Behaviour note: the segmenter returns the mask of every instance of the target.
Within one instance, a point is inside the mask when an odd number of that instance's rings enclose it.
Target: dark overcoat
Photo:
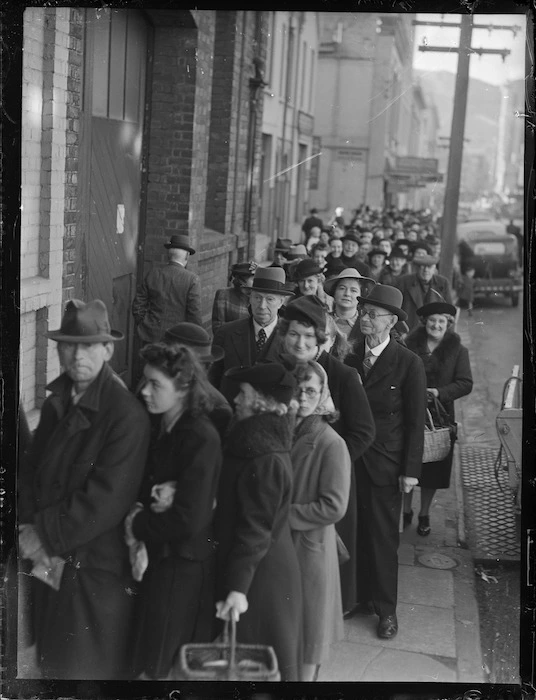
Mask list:
[[[162,267],[155,267],[149,271],[139,286],[132,304],[132,311],[140,339],[145,342],[157,342],[161,340],[166,329],[184,321],[202,325],[201,302],[201,289],[198,275],[187,269],[179,263],[171,261],[166,265]]]
[[[145,507],[133,520],[132,531],[136,539],[144,541],[148,549],[149,565],[142,580],[136,616],[137,632],[136,636],[135,673],[145,672],[150,678],[165,678],[176,663],[181,644],[212,641],[214,609],[215,561],[215,544],[213,530],[213,516],[222,459],[220,437],[211,420],[203,415],[195,417],[186,411],[169,431],[158,435],[160,416],[154,422],[154,437],[150,447],[147,468],[140,493],[140,500]],[[171,507],[161,514],[150,510],[152,486],[168,481],[176,481],[176,490]]]
[[[299,680],[301,653],[302,592],[300,568],[290,532],[289,514],[292,498],[291,432],[289,419],[271,414],[261,414],[239,421],[231,428],[224,446],[224,455],[217,503],[215,532],[218,543],[218,589],[217,600],[225,600],[230,591],[237,591],[246,595],[249,606],[247,612],[241,616],[237,628],[237,640],[246,643],[271,645],[277,655],[282,681]]]
[[[209,371],[209,378],[211,382],[225,397],[231,403],[238,389],[233,382],[229,382],[223,375],[229,369],[244,366],[250,366],[260,361],[271,362],[275,361],[282,349],[282,338],[275,328],[259,354],[255,345],[255,335],[252,317],[223,324],[217,331],[214,336],[213,344],[223,348],[225,353],[224,358],[213,363]]]
[[[426,299],[423,290],[416,273],[396,277],[393,282],[393,286],[397,287],[403,294],[402,308],[408,315],[406,322],[410,330],[419,325],[420,321],[416,313],[419,308],[430,301],[436,301],[437,298]],[[446,303],[452,304],[452,299],[451,286],[446,277],[438,274],[434,274],[431,280],[430,287],[441,295]]]
[[[20,515],[20,522],[33,522],[48,554],[63,557],[67,562],[58,592],[36,579],[34,587],[35,629],[38,655],[44,677],[98,679],[125,678],[133,599],[129,555],[124,539],[124,519],[137,497],[146,459],[150,432],[149,418],[142,405],[126,388],[106,364],[76,405],[69,408],[72,382],[65,373],[46,387],[52,394],[45,400],[25,473],[21,474],[19,486],[31,495]]]

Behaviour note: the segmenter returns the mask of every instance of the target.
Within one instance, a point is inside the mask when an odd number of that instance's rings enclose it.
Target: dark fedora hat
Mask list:
[[[355,268],[349,268],[345,268],[339,272],[339,273],[336,277],[332,277],[324,282],[323,288],[329,296],[334,296],[335,290],[341,279],[355,279],[362,285],[367,285],[368,289],[376,284],[374,279],[362,276]]]
[[[299,261],[297,265],[293,269],[293,278],[296,282],[304,279],[308,277],[322,272],[322,268],[315,262],[311,258],[306,258]]]
[[[385,258],[384,259],[388,257],[388,256],[387,252],[380,248],[373,248],[368,254],[368,256],[369,262],[373,256],[376,255],[381,255]]]
[[[349,230],[340,240],[343,241],[348,240],[356,243],[359,245],[361,242],[360,238],[358,234],[358,233],[353,230]]]
[[[288,288],[286,284],[286,277],[285,270],[281,267],[259,267],[255,271],[252,285],[244,291],[259,291],[280,294],[288,296],[294,295]]]
[[[98,299],[86,303],[77,299],[73,299],[67,302],[62,320],[60,330],[46,332],[47,337],[58,342],[79,343],[95,343],[121,340],[124,336],[121,332],[111,329],[105,304]]]
[[[274,252],[280,252],[284,253],[288,251],[292,245],[292,240],[285,238],[277,238],[276,243],[274,248]]]
[[[282,363],[260,363],[255,366],[231,368],[225,374],[225,376],[239,383],[248,383],[255,389],[268,396],[272,397],[276,400],[282,403],[288,404],[294,395],[297,385],[296,378],[287,370]]]
[[[193,349],[201,360],[205,362],[214,362],[220,360],[224,357],[224,349],[216,345],[211,345],[211,340],[209,334],[200,326],[196,324],[188,322],[182,322],[165,330],[163,341],[168,345],[175,344],[180,344],[185,345]]]
[[[445,314],[450,315],[454,317],[456,316],[456,307],[453,305],[446,302],[437,301],[439,302],[434,302],[428,303],[422,306],[416,311],[417,315],[423,319],[431,315],[438,314]]]
[[[248,277],[253,276],[257,267],[256,263],[252,261],[247,262],[234,263],[231,267],[230,272],[232,276]]]
[[[395,245],[392,249],[391,253],[388,255],[387,259],[389,260],[393,258],[398,258],[406,260],[408,256],[403,250]]]
[[[177,234],[173,234],[168,242],[164,244],[164,247],[168,249],[174,248],[187,250],[191,255],[195,254],[195,250],[190,246],[189,239],[187,235]]]
[[[327,311],[324,305],[316,295],[309,295],[300,297],[288,303],[281,311],[283,318],[289,321],[294,320],[301,323],[325,330],[326,322]]]
[[[405,321],[407,318],[407,313],[401,309],[403,298],[403,294],[398,288],[388,285],[376,284],[369,293],[367,297],[358,297],[358,302],[380,307],[385,309],[396,315],[399,320]]]

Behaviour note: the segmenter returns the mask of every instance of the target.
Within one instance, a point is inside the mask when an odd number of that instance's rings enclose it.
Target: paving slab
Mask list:
[[[452,570],[439,570],[427,568],[423,566],[399,566],[398,589],[398,602],[443,608],[454,607],[454,590]]]
[[[376,632],[378,620],[377,616],[357,616],[345,622],[346,641],[390,648],[445,657],[456,658],[454,610],[430,606],[399,603],[397,607],[397,614],[399,625],[399,632],[393,639],[385,640],[378,638]]]
[[[318,682],[352,682],[361,681],[369,664],[378,656],[382,653],[381,647],[372,647],[366,644],[342,642],[337,642],[331,646],[330,657],[326,663],[321,665],[318,678]]]
[[[415,553],[414,546],[409,543],[401,542],[399,546],[398,552],[398,556],[399,566],[402,565],[410,566],[415,564]]]
[[[428,655],[388,649],[383,649],[381,653],[370,662],[361,680],[367,682],[389,682],[395,680],[399,682],[421,682],[430,683],[445,682],[449,683],[457,681],[456,670],[452,668],[452,663],[444,663]]]

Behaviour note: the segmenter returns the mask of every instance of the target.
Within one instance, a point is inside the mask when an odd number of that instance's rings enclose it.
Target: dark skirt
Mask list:
[[[427,489],[448,489],[450,485],[450,481],[453,458],[453,453],[455,441],[451,441],[451,448],[449,453],[446,458],[439,462],[423,463],[421,475],[419,481],[419,487]]]
[[[177,663],[181,646],[188,643],[207,643],[212,641],[214,632],[213,623],[215,612],[215,558],[213,556],[204,561],[192,561],[180,558],[169,557],[148,568],[142,581],[139,604],[136,614],[137,627],[134,657],[134,673],[136,677],[143,672],[151,678],[160,679],[167,677]]]

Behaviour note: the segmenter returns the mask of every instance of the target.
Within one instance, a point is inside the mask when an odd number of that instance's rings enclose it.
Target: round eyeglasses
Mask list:
[[[371,320],[375,320],[378,317],[385,316],[389,316],[393,314],[387,313],[379,313],[374,310],[375,309],[369,310],[361,307],[359,308],[358,309],[358,315],[362,318],[368,315]]]
[[[304,393],[306,394],[307,398],[313,399],[314,398],[319,394],[318,390],[315,389],[311,387],[308,387],[304,388],[298,388],[296,391],[296,396],[300,396]]]

